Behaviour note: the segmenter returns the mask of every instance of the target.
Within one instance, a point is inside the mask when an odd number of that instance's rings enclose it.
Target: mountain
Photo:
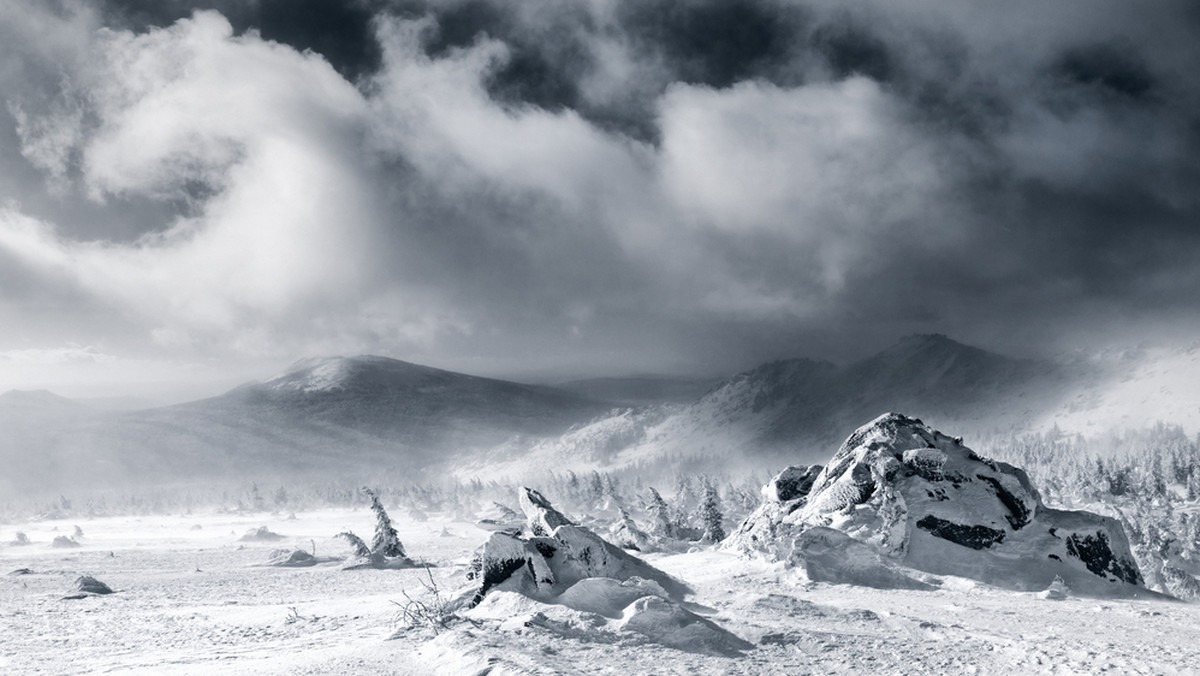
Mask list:
[[[824,449],[839,442],[848,431],[888,410],[917,411],[925,419],[974,433],[1021,428],[1044,409],[1054,409],[1069,391],[1072,374],[1056,364],[1011,358],[959,343],[939,333],[906,337],[880,353],[844,366],[808,359],[773,361],[732,377],[690,404],[621,411],[556,439],[537,443],[529,460],[488,467],[487,471],[519,475],[526,466],[572,463],[581,468],[643,467],[681,458],[702,458],[715,471],[768,467],[783,457],[819,459]]]
[[[0,394],[0,419],[6,422],[30,415],[37,416],[71,415],[79,412],[86,407],[75,401],[55,394],[46,390],[11,390]]]
[[[88,406],[45,392],[10,392],[0,396],[0,496],[117,485],[138,481],[160,483],[184,479],[269,480],[275,477],[420,480],[450,475],[460,478],[518,478],[549,469],[725,472],[775,469],[781,461],[817,461],[850,430],[886,411],[907,411],[940,428],[954,429],[969,439],[1052,428],[1091,435],[1122,428],[1143,428],[1159,420],[1183,425],[1193,434],[1200,423],[1200,347],[1147,349],[1074,356],[1054,362],[1010,358],[933,334],[908,336],[877,354],[843,366],[808,358],[769,362],[716,384],[651,377],[577,381],[562,389],[465,375],[391,359],[370,356],[309,359],[266,381],[244,385],[217,397],[163,408],[124,411]]]
[[[494,453],[499,449],[520,447],[528,440],[557,436],[608,411],[610,406],[550,388],[460,374],[381,357],[364,356],[307,360],[265,382],[243,385],[219,397],[167,407],[130,412],[96,411],[50,394],[14,397],[36,410],[36,415],[24,414],[34,423],[5,422],[0,441],[0,462],[13,463],[21,470],[0,480],[0,489],[18,495],[33,486],[49,491],[86,486],[199,479],[378,476],[382,470],[415,480],[422,471],[439,468],[458,457]]]
[[[724,378],[691,378],[675,376],[641,375],[625,377],[608,377],[569,381],[557,384],[556,388],[590,399],[629,406],[641,406],[668,403],[690,403],[723,382]]]
[[[493,439],[518,434],[548,434],[607,410],[609,406],[556,389],[467,375],[381,357],[365,356],[358,357],[306,360],[291,371],[262,383],[242,386],[220,397],[175,408],[185,410],[232,412],[255,411],[257,415],[277,416],[297,421],[343,427],[412,444],[427,443],[444,437],[449,433]]]

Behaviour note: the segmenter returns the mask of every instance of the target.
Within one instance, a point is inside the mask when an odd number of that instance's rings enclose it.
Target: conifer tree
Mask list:
[[[406,556],[403,546],[399,539],[396,531],[377,494],[365,486],[361,490],[371,501],[371,508],[376,515],[377,519],[376,529],[371,548],[372,554],[381,555],[389,558]]]
[[[715,543],[725,539],[726,535],[723,526],[724,515],[721,510],[720,498],[715,483],[706,480],[704,487],[704,495],[700,510],[700,515],[704,533],[701,541]]]
[[[670,508],[666,502],[655,488],[649,486],[649,502],[647,509],[653,521],[652,530],[656,535],[675,538],[676,534]]]

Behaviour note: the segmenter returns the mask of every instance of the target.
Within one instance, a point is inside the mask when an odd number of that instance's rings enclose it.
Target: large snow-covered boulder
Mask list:
[[[765,501],[725,543],[725,547],[801,565],[814,539],[803,535],[814,528],[834,529],[867,546],[895,564],[930,573],[963,576],[1006,587],[1027,590],[1043,590],[1058,576],[1076,591],[1098,593],[1137,591],[1144,584],[1123,531],[1117,520],[1082,511],[1048,509],[1022,469],[983,458],[956,439],[935,431],[917,419],[889,412],[857,430],[844,443],[825,468],[788,468],[764,488]],[[827,545],[821,551],[828,563]]]

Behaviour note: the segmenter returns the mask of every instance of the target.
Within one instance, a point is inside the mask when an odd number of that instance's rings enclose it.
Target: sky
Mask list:
[[[303,356],[372,353],[468,372],[533,380],[636,373],[719,374],[786,357],[856,359],[911,333],[938,332],[997,351],[1026,355],[1195,334],[1200,316],[1200,6],[1189,0],[1136,3],[1095,0],[984,2],[769,0],[0,0],[0,388],[48,388],[68,396],[191,397],[270,375]]]

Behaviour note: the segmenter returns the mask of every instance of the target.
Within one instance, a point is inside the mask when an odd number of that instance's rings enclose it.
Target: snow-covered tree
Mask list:
[[[725,539],[726,535],[723,526],[724,517],[721,507],[720,497],[715,484],[710,481],[706,481],[704,487],[704,494],[700,509],[700,518],[703,529],[702,542],[715,543]]]
[[[396,531],[376,492],[367,487],[362,487],[362,493],[371,499],[371,508],[375,514],[377,519],[376,529],[371,548],[372,553],[390,558],[407,556]]]
[[[676,531],[670,507],[655,488],[649,486],[648,491],[649,495],[646,507],[652,521],[651,531],[658,536],[672,538],[676,537]]]

